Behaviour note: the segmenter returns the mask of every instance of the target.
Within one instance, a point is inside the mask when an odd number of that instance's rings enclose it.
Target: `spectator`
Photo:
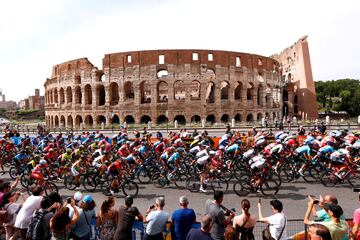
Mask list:
[[[82,198],[83,197],[81,192],[79,191],[78,191],[74,194],[73,199],[75,202],[74,207],[78,208],[79,211],[79,203],[81,202]],[[70,218],[72,218],[74,214],[74,209],[71,204],[71,198],[69,198],[67,199],[67,203],[66,207],[70,208],[69,209]]]
[[[211,237],[215,240],[223,240],[226,226],[232,222],[230,221],[234,218],[235,214],[234,212],[230,212],[229,216],[225,219],[225,214],[221,207],[221,204],[223,200],[223,192],[221,191],[215,191],[214,196],[214,200],[208,199],[205,204],[206,210],[206,214],[207,214],[213,218],[213,226],[211,230]]]
[[[0,206],[3,205],[3,198],[4,194],[13,190],[17,185],[19,181],[19,177],[16,177],[16,178],[12,185],[8,182],[4,182],[0,183]]]
[[[323,197],[320,194],[319,197],[319,206],[321,209],[317,211],[315,205],[314,206],[312,210],[312,212],[316,222],[326,222],[331,220],[330,216],[328,214],[324,208],[324,204],[326,203],[331,204],[338,204],[338,201],[336,197],[330,194]],[[345,220],[345,216],[343,215],[341,215],[341,219],[344,220]]]
[[[330,204],[326,203],[325,202],[324,207],[324,208],[328,215],[330,216],[331,220],[326,222],[319,222],[319,224],[321,224],[325,226],[329,229],[331,236],[332,240],[341,240],[345,238],[348,238],[348,225],[346,221],[340,219],[340,217],[343,213],[343,211],[341,207],[335,204],[331,203]],[[310,220],[310,216],[312,209],[314,205],[314,199],[310,197],[309,198],[308,206],[304,219],[304,223],[309,225],[314,223],[314,222]]]
[[[109,198],[102,203],[100,212],[98,213],[97,222],[97,226],[99,227],[100,235],[100,239],[103,240],[109,240],[113,239],[115,232],[117,224],[118,218],[118,213],[117,211],[112,209],[113,208],[115,204],[114,197],[107,197]]]
[[[273,215],[272,215],[268,217],[263,217],[261,204],[259,201],[258,205],[259,221],[269,224],[269,228],[272,238],[279,240],[285,240],[287,239],[286,228],[286,218],[283,212],[282,213],[283,207],[282,203],[278,200],[273,200],[269,202],[272,208]]]
[[[166,224],[167,221],[169,217],[169,213],[163,210],[163,209],[165,205],[165,199],[162,197],[160,197],[156,199],[155,208],[152,208],[152,206],[147,209],[146,214],[144,219],[144,223],[148,223],[146,227],[145,235],[144,236],[144,240],[163,240],[163,235],[162,233],[165,228]],[[154,211],[151,210],[154,209]]]
[[[198,134],[197,129],[194,129],[194,132],[192,134],[193,137],[195,137],[199,135],[199,132]]]
[[[43,189],[38,186],[33,189],[32,194],[32,195],[27,198],[19,212],[14,223],[15,231],[16,236],[20,236],[20,238],[25,239],[27,230],[28,227],[33,214],[36,210],[40,209],[42,198]]]
[[[354,223],[352,230],[352,239],[360,239],[360,208],[359,208],[355,210],[353,216],[353,225]],[[358,198],[360,202],[360,193],[358,197]]]
[[[208,215],[204,215],[201,220],[201,229],[194,229],[194,228],[190,230],[186,238],[186,240],[213,240],[210,233],[211,230],[213,225],[213,221],[212,217]]]
[[[4,222],[4,224],[6,235],[6,240],[10,239],[14,234],[14,225],[17,214],[20,209],[21,209],[22,205],[17,203],[16,203],[21,193],[19,192],[10,191],[10,192],[5,193],[3,196],[3,202],[4,210],[10,215],[12,215],[12,219],[8,222]]]
[[[72,231],[72,234],[75,235],[76,239],[81,240],[83,240],[90,239],[91,235],[91,228],[90,224],[92,219],[96,217],[94,209],[96,205],[93,199],[90,195],[85,195],[80,205],[79,214],[79,219],[76,224]]]
[[[193,223],[195,223],[196,219],[196,216],[194,210],[188,208],[188,204],[189,204],[188,200],[186,196],[180,196],[179,201],[180,209],[175,210],[172,215],[172,221],[174,228],[174,233],[175,237],[174,240],[185,240],[187,235],[191,228]]]
[[[69,239],[70,231],[71,233],[71,228],[76,224],[79,219],[79,214],[78,210],[75,206],[75,202],[72,198],[70,205],[71,204],[74,210],[74,215],[71,219],[69,216],[69,208],[67,207],[63,207],[58,210],[50,221],[50,228],[52,235],[52,236],[51,240],[65,240]]]
[[[318,239],[325,240],[332,240],[331,235],[328,228],[321,224],[316,223],[311,225],[310,225],[307,233],[310,238],[309,240],[320,240]]]
[[[138,209],[136,207],[132,207],[133,202],[133,198],[131,196],[127,196],[126,198],[125,196],[125,204],[119,207],[119,218],[117,224],[117,228],[114,236],[114,240],[132,240],[132,227],[134,222],[136,218],[141,221],[143,221],[143,217],[140,213]]]
[[[250,202],[246,199],[242,199],[241,204],[242,214],[238,216],[235,217],[233,223],[233,227],[236,229],[240,236],[240,240],[254,240],[253,230],[256,223],[256,218],[253,214],[252,216],[249,211],[250,207]]]

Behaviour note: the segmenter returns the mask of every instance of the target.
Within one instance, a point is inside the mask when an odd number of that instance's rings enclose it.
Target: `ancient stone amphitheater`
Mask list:
[[[269,120],[282,117],[282,77],[280,63],[273,58],[247,53],[209,50],[152,50],[150,51],[138,51],[107,54],[103,57],[103,67],[101,71],[86,58],[73,60],[53,66],[51,78],[46,80],[45,89],[46,124],[51,127],[92,127],[99,126],[102,122],[106,125],[124,123],[145,124],[150,121],[154,124],[168,123],[172,125],[176,119],[179,124],[187,124],[205,121],[211,124],[223,122],[230,122],[233,118],[237,122],[248,122],[257,121],[268,115]]]

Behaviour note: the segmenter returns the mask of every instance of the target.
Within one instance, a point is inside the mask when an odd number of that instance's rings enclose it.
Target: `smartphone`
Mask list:
[[[155,205],[151,205],[150,208],[150,209],[154,209],[155,207]]]
[[[316,199],[312,202],[315,204],[319,204],[319,200],[317,199]]]

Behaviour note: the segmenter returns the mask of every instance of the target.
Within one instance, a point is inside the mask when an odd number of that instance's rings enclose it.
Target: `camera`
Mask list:
[[[151,210],[155,208],[155,205],[151,205],[149,208],[150,210],[151,208]]]
[[[316,199],[312,202],[315,204],[319,204],[319,200],[317,199]]]
[[[225,216],[230,216],[231,212],[236,212],[235,208],[230,209],[232,210],[226,210],[225,212]]]

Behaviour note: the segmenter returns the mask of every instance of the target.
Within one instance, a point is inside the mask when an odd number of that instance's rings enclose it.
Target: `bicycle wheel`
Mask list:
[[[186,188],[186,184],[187,176],[178,172],[174,173],[175,176],[173,177],[173,181],[175,185],[178,189],[184,189]]]
[[[77,186],[77,184],[75,184],[75,177],[71,175],[69,175],[65,177],[64,182],[65,187],[70,190],[74,190]]]
[[[269,180],[266,180],[261,184],[260,189],[263,195],[267,196],[271,196],[276,195],[279,189],[277,182],[272,179],[267,179]]]
[[[138,171],[136,176],[140,183],[144,184],[148,184],[151,180],[151,175],[146,171],[148,170],[140,169],[142,170]]]
[[[13,166],[13,168],[12,166],[9,170],[9,176],[13,179],[15,179],[18,175],[18,173],[17,168]]]
[[[303,178],[306,182],[310,183],[314,183],[319,182],[320,175],[318,170],[314,167],[316,166],[310,166],[304,171],[304,175]]]
[[[210,183],[211,187],[214,192],[217,191],[221,191],[226,192],[228,189],[228,182],[224,179],[221,177],[220,177],[213,179]]]
[[[251,192],[247,189],[242,187],[241,183],[239,182],[241,181],[237,181],[233,186],[233,189],[236,195],[237,194],[239,196],[245,196],[249,194]]]
[[[96,190],[97,184],[93,176],[84,176],[83,180],[82,184],[83,182],[84,189],[90,192],[94,192]]]
[[[55,184],[55,183],[47,181],[48,182],[45,182],[43,186],[45,193],[47,196],[52,192],[54,192],[58,193],[58,188]]]
[[[186,188],[191,192],[199,192],[199,189],[201,185],[199,177],[195,176],[193,176],[189,177],[186,181]]]
[[[164,188],[165,186],[168,182],[168,181],[165,175],[161,173],[157,173],[152,176],[151,180],[155,187],[160,188]]]
[[[284,163],[281,167],[280,171],[279,169],[279,174],[282,181],[287,182],[287,183],[292,181],[294,178],[294,173],[293,168],[294,168],[291,164],[287,163]]]
[[[29,174],[23,174],[20,178],[20,182],[23,187],[26,188],[27,188],[28,184],[29,186],[29,181],[31,181],[30,176]]]
[[[354,188],[360,188],[360,173],[358,172],[354,173],[350,173],[347,177],[347,179],[350,185]]]
[[[336,175],[335,177],[334,173],[330,172],[331,173],[327,172],[325,172],[321,175],[320,179],[321,183],[325,186],[328,187],[332,187],[336,185],[337,181],[338,181]]]
[[[139,188],[135,181],[129,180],[125,180],[123,184],[122,185],[122,190],[125,196],[127,196],[136,197],[138,194]]]

